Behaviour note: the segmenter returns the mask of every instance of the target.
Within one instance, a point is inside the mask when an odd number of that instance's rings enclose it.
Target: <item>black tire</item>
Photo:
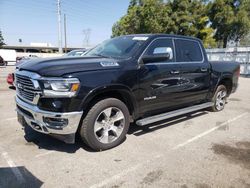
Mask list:
[[[224,108],[226,103],[227,95],[227,90],[225,86],[223,85],[219,85],[216,90],[212,99],[213,105],[210,110],[214,112],[222,111]],[[220,94],[224,92],[226,92],[226,95],[220,100],[223,102],[219,103],[222,105],[218,105],[218,104],[217,100]]]
[[[114,147],[120,144],[125,138],[129,127],[130,121],[130,116],[129,111],[126,105],[121,101],[115,98],[107,98],[98,102],[90,109],[85,117],[82,122],[82,124],[80,128],[80,135],[84,143],[85,143],[94,150],[97,151],[106,150]],[[113,130],[109,130],[111,126],[107,126],[108,124],[109,123],[106,123],[111,121],[112,118],[117,117],[117,113],[122,115],[123,119],[115,122],[122,125],[116,126],[122,128],[119,128],[119,136],[114,136],[118,134],[114,134]],[[110,143],[102,143],[102,138],[106,135],[105,132],[104,134],[105,130],[108,135],[111,134],[108,138],[115,139]],[[104,126],[100,130],[95,132],[94,127],[96,126],[96,122],[100,123]],[[106,113],[104,113],[104,111],[110,109],[111,107],[111,113],[109,114],[115,113],[116,114],[109,118],[107,118]],[[97,118],[103,118],[102,122]],[[109,119],[110,121],[106,121],[106,119]],[[115,125],[114,121],[112,125]]]

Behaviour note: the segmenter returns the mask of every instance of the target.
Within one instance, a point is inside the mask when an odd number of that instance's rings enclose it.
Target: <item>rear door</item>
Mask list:
[[[201,44],[198,41],[190,39],[175,39],[176,59],[177,63],[180,65],[181,83],[182,92],[182,96],[181,100],[185,103],[197,103],[201,101],[206,99],[209,90],[210,72],[210,65],[203,55]]]

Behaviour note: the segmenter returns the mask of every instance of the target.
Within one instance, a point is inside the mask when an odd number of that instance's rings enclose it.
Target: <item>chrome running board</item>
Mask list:
[[[199,110],[213,106],[213,103],[211,102],[207,102],[202,104],[196,105],[189,107],[184,108],[173,111],[172,111],[165,113],[149,117],[136,121],[136,123],[138,126],[142,126],[153,123],[170,118],[185,114]]]

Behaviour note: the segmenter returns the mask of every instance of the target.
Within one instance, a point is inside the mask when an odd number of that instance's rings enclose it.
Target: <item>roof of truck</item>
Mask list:
[[[163,37],[178,38],[183,38],[187,39],[198,40],[200,41],[200,39],[194,37],[181,35],[169,34],[162,34],[158,33],[160,34],[136,34],[124,35],[126,36],[141,37],[148,37],[152,39],[155,38],[159,37]]]

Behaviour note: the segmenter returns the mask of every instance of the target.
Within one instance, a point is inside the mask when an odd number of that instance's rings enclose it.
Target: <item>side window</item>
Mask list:
[[[174,60],[174,51],[172,39],[157,39],[153,42],[152,42],[146,51],[144,55],[148,55],[151,56],[156,55],[169,53],[169,59],[166,61],[171,62],[175,61]]]
[[[176,57],[176,61],[179,62],[189,62],[198,61],[202,61],[202,54],[201,49],[198,42],[190,40],[180,39],[176,39],[175,41]]]

